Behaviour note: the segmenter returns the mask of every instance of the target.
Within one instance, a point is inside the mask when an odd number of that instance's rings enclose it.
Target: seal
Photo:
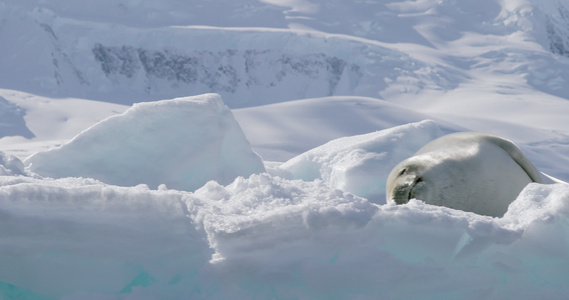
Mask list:
[[[535,167],[514,143],[506,139],[493,135],[475,132],[462,132],[446,135],[434,140],[427,144],[411,157],[398,164],[389,174],[386,185],[386,201],[398,204],[405,204],[411,199],[417,199],[429,204],[452,208],[484,215],[499,217],[504,215],[509,205],[519,194],[526,185],[532,182],[544,183],[541,176]]]

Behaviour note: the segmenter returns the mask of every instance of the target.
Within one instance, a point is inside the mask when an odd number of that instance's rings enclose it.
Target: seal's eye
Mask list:
[[[417,177],[415,181],[415,184],[422,182],[423,182],[423,178],[421,177]]]
[[[406,173],[407,169],[405,168],[403,168],[399,173],[398,175],[400,176]]]

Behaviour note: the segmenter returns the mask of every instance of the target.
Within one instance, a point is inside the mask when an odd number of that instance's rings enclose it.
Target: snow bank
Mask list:
[[[285,177],[310,181],[318,179],[323,180],[328,186],[352,193],[366,198],[373,202],[380,203],[385,203],[385,183],[390,171],[401,161],[411,156],[419,149],[426,144],[444,133],[434,121],[427,120],[371,133],[336,139],[293,158],[281,165],[279,169],[283,171]]]
[[[330,188],[321,181],[288,180],[266,174],[237,179],[226,187],[211,181],[194,193],[171,190],[150,190],[144,186],[132,187],[111,186],[89,179],[34,179],[22,176],[0,176],[0,254],[0,295],[22,295],[23,299],[214,299],[262,299],[285,298],[310,299],[373,299],[382,298],[445,299],[514,298],[518,299],[561,298],[569,291],[564,280],[568,277],[569,186],[530,184],[502,218],[493,218],[412,201],[406,205],[375,205],[362,198]]]
[[[108,118],[81,133],[71,141],[57,149],[37,153],[24,161],[30,170],[42,176],[57,178],[66,177],[80,177],[95,178],[107,183],[124,186],[131,186],[143,183],[155,188],[164,183],[170,188],[185,190],[195,190],[210,180],[215,180],[223,184],[229,184],[238,176],[246,176],[264,171],[263,162],[253,151],[229,109],[224,105],[219,94],[206,94],[199,96],[137,104],[122,114]]]
[[[102,293],[118,293],[145,272],[151,272],[154,279],[168,281],[178,275],[196,270],[208,260],[211,252],[203,235],[196,231],[186,212],[187,193],[163,190],[153,191],[144,186],[127,188],[106,185],[91,179],[77,179],[69,178],[57,180],[37,179],[22,176],[12,177],[0,177],[0,225],[3,229],[0,235],[0,295],[6,293],[1,282],[6,283],[13,290],[25,289],[56,299],[80,291]],[[30,296],[17,299],[37,299]]]
[[[515,209],[502,220],[430,205],[415,201],[405,206],[386,205],[373,206],[360,198],[337,192],[332,194],[319,182],[310,183],[255,176],[248,180],[241,180],[226,188],[210,185],[203,189],[212,194],[221,195],[228,209],[222,211],[223,218],[211,217],[218,220],[209,224],[208,235],[214,247],[223,260],[213,262],[218,278],[223,278],[224,286],[213,298],[229,297],[242,299],[261,298],[338,299],[403,299],[478,299],[482,296],[498,299],[512,297],[528,300],[542,294],[555,298],[567,291],[564,280],[569,259],[566,250],[567,219],[566,204],[569,187],[564,185],[543,186],[532,184],[513,206],[528,208],[528,203],[542,202],[541,209],[530,212]],[[543,247],[558,238],[553,248]],[[317,200],[311,199],[315,193],[320,196]]]

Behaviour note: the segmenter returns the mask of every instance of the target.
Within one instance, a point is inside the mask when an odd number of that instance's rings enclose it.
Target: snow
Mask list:
[[[130,105],[138,101],[157,100],[213,92],[221,94],[230,108],[246,107],[307,98],[338,95],[351,95],[375,97],[391,83],[402,85],[410,80],[418,83],[414,90],[427,86],[448,89],[456,86],[455,72],[443,66],[416,60],[387,44],[339,34],[279,28],[202,26],[208,23],[186,26],[134,27],[115,23],[109,24],[65,17],[46,7],[26,9],[14,4],[17,13],[5,13],[7,36],[2,38],[18,42],[13,49],[26,48],[24,52],[6,49],[0,59],[3,65],[18,72],[0,70],[1,88],[21,90],[52,97],[71,97],[92,99]],[[33,58],[34,64],[26,63]],[[24,40],[21,36],[31,37]]]
[[[230,110],[224,105],[220,96],[216,94],[205,95],[137,104],[122,114],[110,117],[89,128],[61,147],[32,155],[24,161],[29,170],[42,176],[55,178],[70,177],[81,177],[94,178],[110,184],[129,186],[144,184],[154,188],[164,184],[168,187],[181,190],[195,190],[210,180],[215,180],[223,184],[229,184],[238,176],[247,176],[265,171],[262,160],[254,153]]]
[[[403,1],[246,0],[194,1],[119,0],[80,2],[65,0],[18,1],[0,0],[0,44],[0,75],[0,299],[483,299],[562,299],[567,295],[569,195],[569,89],[568,1],[525,0]],[[499,219],[411,200],[407,205],[384,204],[385,179],[393,166],[436,137],[456,131],[482,131],[502,136],[516,143],[540,171],[551,177],[551,184],[529,184]]]
[[[429,119],[437,120],[437,122],[449,130],[461,131],[461,127],[380,99],[354,96],[334,96],[299,100],[233,110],[235,117],[245,132],[255,151],[261,155],[265,161],[285,161],[334,139],[368,133],[397,126]]]
[[[0,127],[1,137],[8,136],[21,136],[27,138],[33,138],[34,134],[26,127],[25,121],[23,117],[25,113],[21,108],[8,101],[2,97],[0,97],[0,116],[1,120]]]
[[[104,293],[119,292],[145,268],[150,271],[153,265],[160,267],[154,276],[167,269],[183,272],[191,262],[193,252],[199,254],[203,245],[199,236],[190,237],[196,233],[187,221],[180,200],[181,192],[171,193],[167,191],[152,191],[145,187],[123,188],[105,185],[94,180],[86,179],[39,180],[25,177],[2,177],[2,222],[4,228],[11,228],[2,232],[2,247],[6,254],[2,256],[2,281],[55,299],[81,291]]]
[[[385,204],[385,183],[390,172],[399,162],[411,156],[424,145],[442,135],[443,131],[432,121],[425,121],[418,123],[413,123],[371,133],[335,139],[321,146],[315,148],[285,162],[279,168],[290,178],[312,181],[318,179],[323,180],[328,186],[355,194],[376,203]]]
[[[19,91],[0,89],[0,95],[10,103],[12,107],[17,108],[24,123],[16,122],[11,124],[17,124],[20,132],[31,131],[34,136],[31,140],[27,135],[23,134],[12,136],[6,136],[0,139],[0,146],[2,150],[16,156],[22,160],[40,150],[49,150],[68,141],[87,128],[108,117],[125,111],[128,106],[114,104],[97,101],[73,98],[50,98]]]
[[[24,165],[18,158],[12,155],[0,152],[0,176],[11,176],[22,175],[26,173]]]
[[[512,296],[529,299],[541,295],[556,298],[567,292],[563,279],[566,274],[566,232],[568,187],[564,184],[528,186],[503,218],[493,218],[429,205],[416,201],[404,206],[388,205],[377,206],[362,198],[330,188],[321,181],[297,181],[262,174],[239,179],[225,187],[213,181],[193,193],[173,190],[150,190],[145,187],[117,187],[86,179],[35,179],[27,177],[2,177],[0,196],[3,217],[2,248],[2,281],[44,296],[66,299],[194,298],[233,299],[292,297],[316,299],[337,298],[420,298],[425,297],[474,299],[482,295],[497,298]]]

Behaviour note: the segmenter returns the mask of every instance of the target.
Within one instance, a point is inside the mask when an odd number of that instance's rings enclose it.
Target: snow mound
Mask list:
[[[223,184],[229,184],[238,176],[246,176],[264,171],[264,166],[260,158],[254,153],[230,110],[224,105],[220,96],[216,94],[206,94],[198,96],[137,104],[122,114],[110,117],[86,130],[59,148],[44,152],[39,152],[26,159],[25,163],[30,170],[42,176],[57,178],[66,177],[86,177],[117,185],[126,186],[145,184],[155,188],[164,183],[170,188],[185,190],[194,190],[202,186],[209,180],[215,180]]]
[[[375,203],[385,203],[385,183],[390,172],[399,162],[411,156],[424,145],[437,137],[441,136],[445,133],[434,121],[426,120],[417,123],[413,123],[371,133],[336,139],[321,146],[308,151],[286,162],[279,167],[286,177],[308,181],[319,179],[323,180],[328,186],[352,193],[366,198]]]

